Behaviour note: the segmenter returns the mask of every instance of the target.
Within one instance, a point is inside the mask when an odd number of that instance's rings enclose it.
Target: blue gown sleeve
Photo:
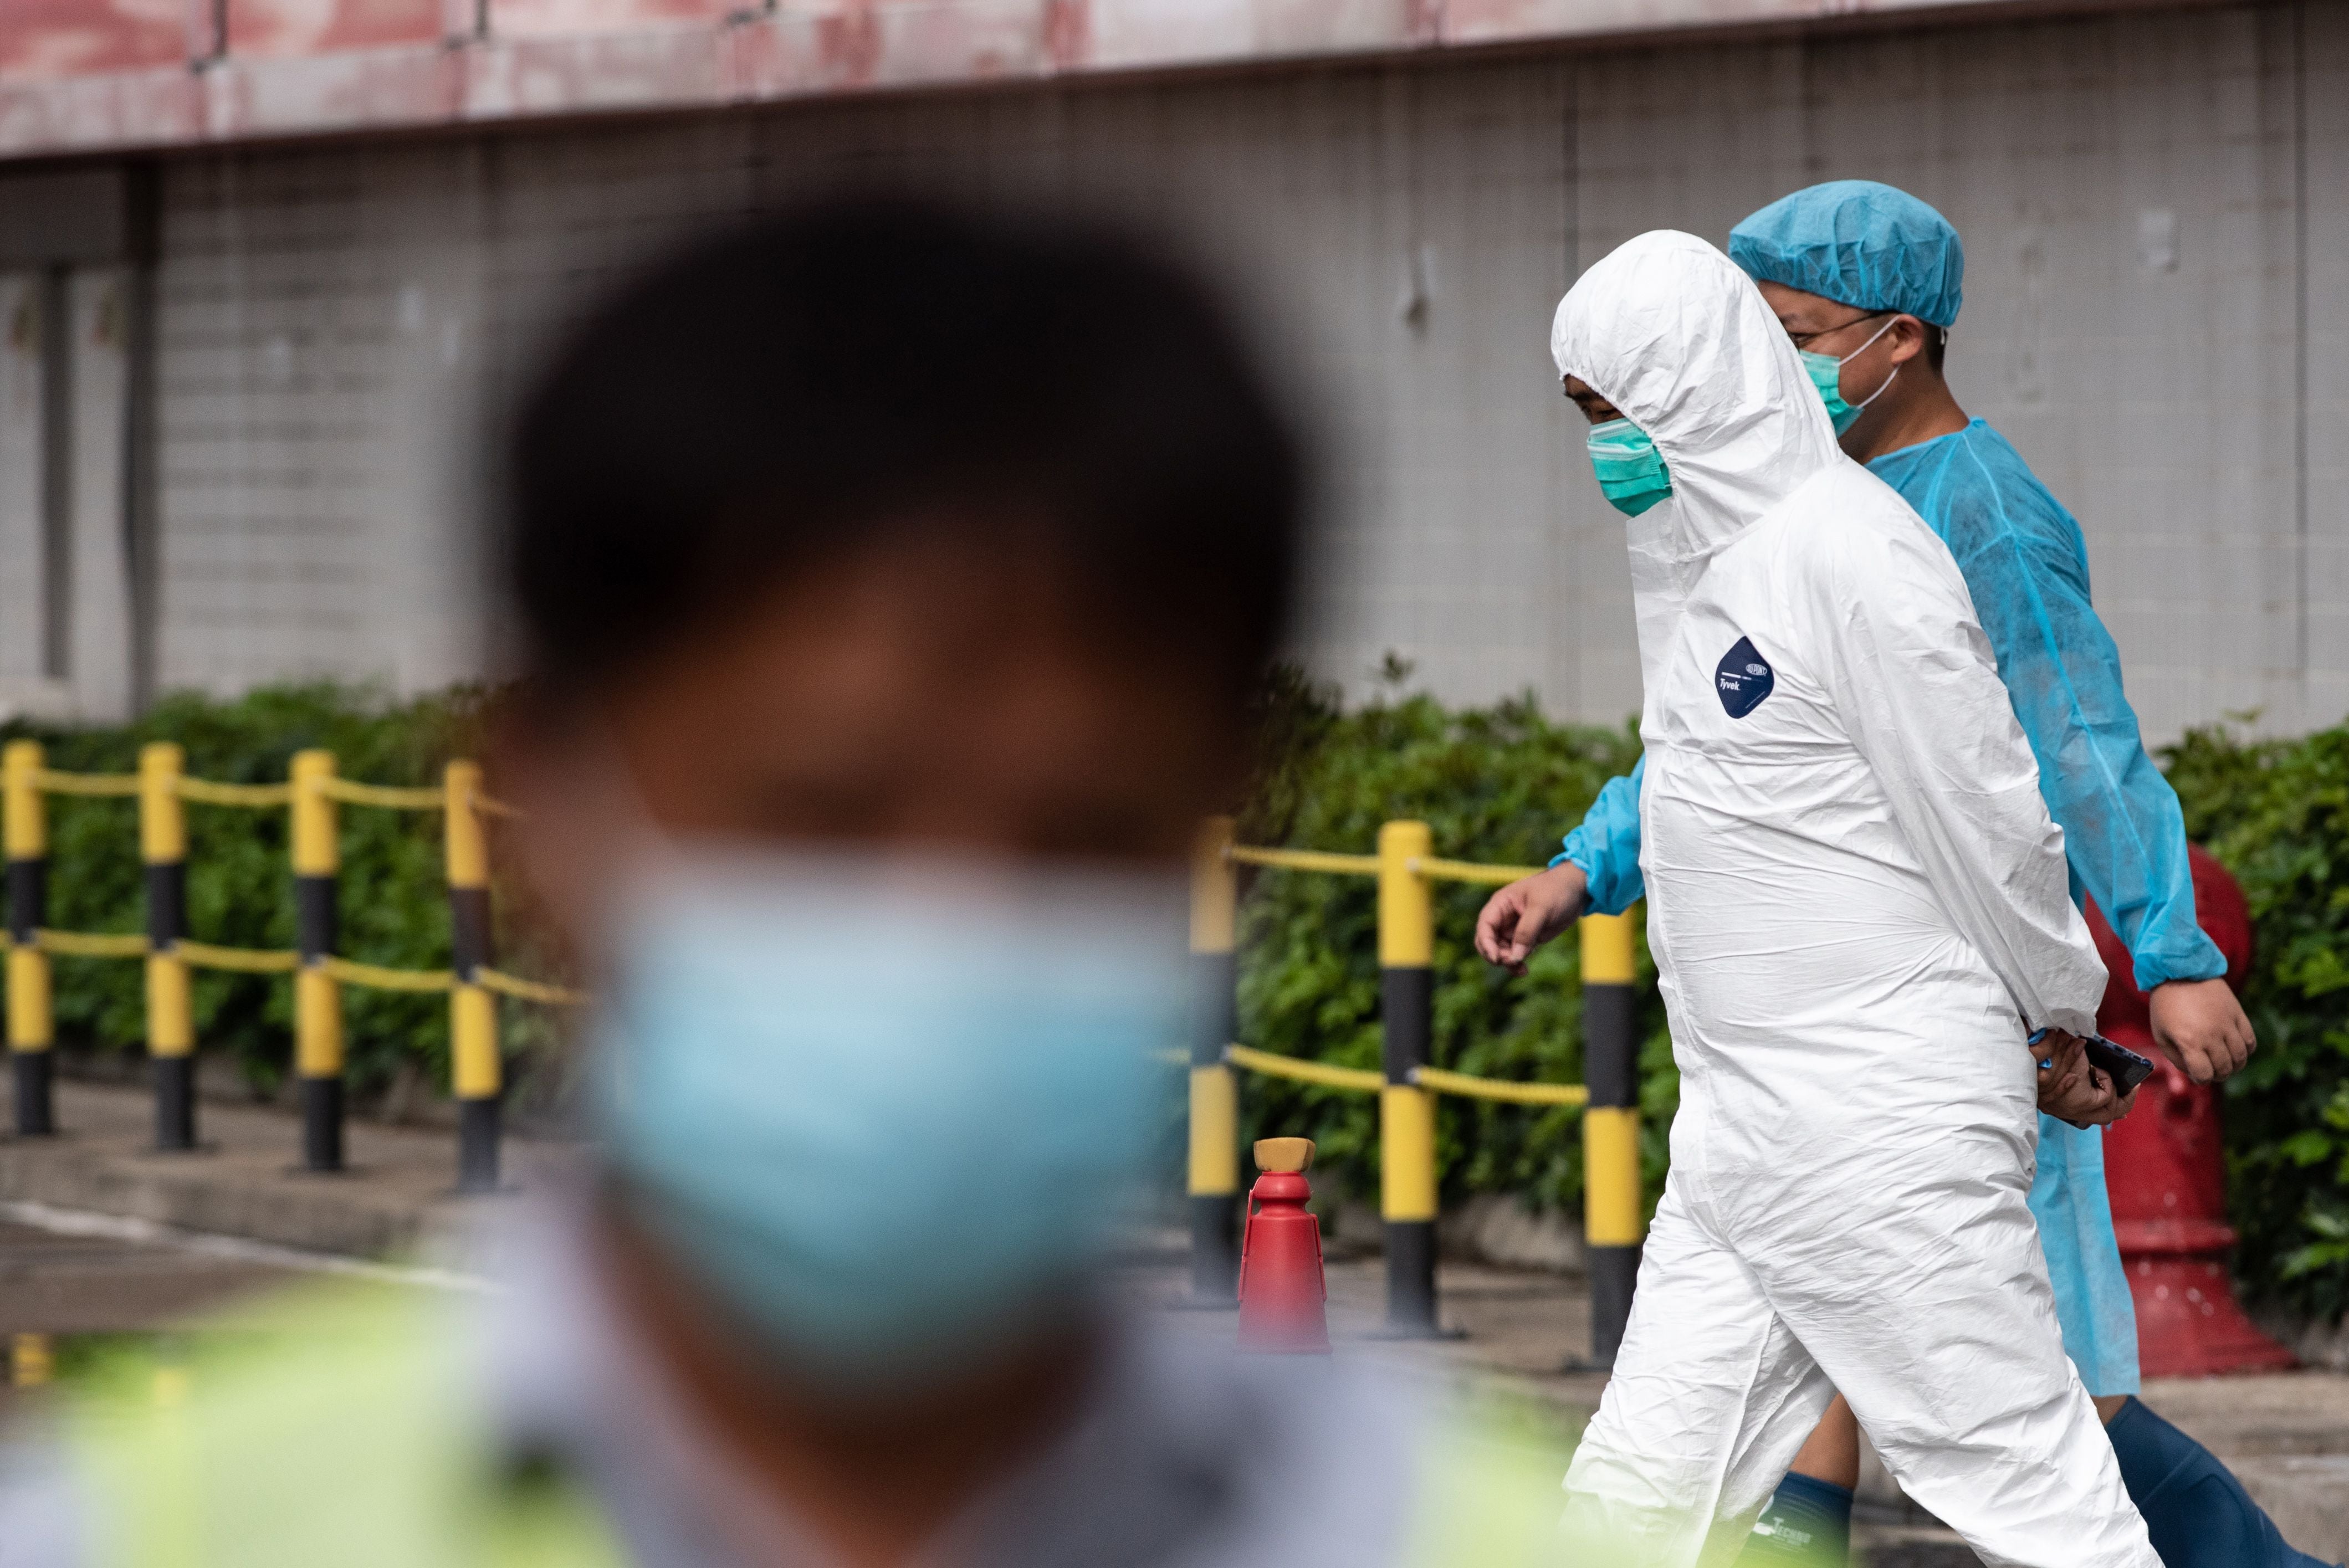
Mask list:
[[[2145,751],[2137,718],[2124,693],[2117,649],[2091,603],[2085,548],[2077,524],[1996,432],[1978,425],[1930,469],[1912,474],[1884,473],[1946,541],[1963,573],[2019,721],[2039,762],[2043,795],[2064,838],[2075,890],[2093,895],[2133,955],[2136,984],[2147,991],[2163,981],[2221,976],[2226,959],[2198,924],[2180,808],[2172,789]]]
[[[1569,860],[1585,872],[1588,885],[1588,913],[1619,915],[1644,894],[1644,882],[1640,865],[1640,827],[1639,802],[1644,774],[1644,755],[1629,775],[1612,779],[1600,791],[1581,822],[1565,837],[1563,851],[1549,862],[1552,867]]]

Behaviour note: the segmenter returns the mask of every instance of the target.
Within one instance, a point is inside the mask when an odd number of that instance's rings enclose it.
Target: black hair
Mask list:
[[[1942,375],[1949,334],[1947,328],[1927,323],[1923,353],[1927,363],[1936,376]]]
[[[1305,484],[1297,441],[1229,319],[1194,278],[1129,235],[1089,222],[980,214],[926,201],[830,198],[692,245],[639,278],[567,337],[523,400],[512,433],[504,563],[528,673],[543,689],[590,689],[625,673],[821,559],[913,519],[988,542],[1041,542],[1108,618],[1245,688],[1268,662],[1284,631],[1299,549]]]

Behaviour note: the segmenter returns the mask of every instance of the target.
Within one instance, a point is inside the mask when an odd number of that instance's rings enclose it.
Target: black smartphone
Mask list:
[[[2097,1036],[2085,1037],[2085,1053],[2090,1065],[2114,1080],[2117,1095],[2125,1096],[2137,1088],[2153,1072],[2156,1065],[2153,1059]]]
[[[2090,1066],[2104,1074],[2116,1084],[2117,1095],[2125,1096],[2137,1088],[2152,1073],[2156,1065],[2152,1059],[2096,1035],[2085,1037],[2085,1054]],[[2040,1028],[2028,1037],[2028,1043],[2036,1047],[2048,1032]]]

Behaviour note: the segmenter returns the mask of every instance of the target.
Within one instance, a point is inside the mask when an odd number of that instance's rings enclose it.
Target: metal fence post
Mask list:
[[[1390,821],[1381,826],[1378,841],[1378,935],[1381,981],[1382,1061],[1385,1081],[1381,1097],[1381,1207],[1388,1269],[1388,1332],[1412,1337],[1437,1333],[1435,1284],[1437,1191],[1433,1095],[1413,1081],[1413,1071],[1430,1063],[1433,1026],[1433,904],[1431,882],[1418,865],[1432,857],[1432,830],[1423,821]]]
[[[1580,921],[1585,1080],[1589,1096],[1584,1118],[1586,1227],[1592,1319],[1592,1366],[1612,1367],[1630,1315],[1643,1228],[1640,1160],[1633,928],[1630,915],[1592,915]]]
[[[44,1136],[56,1131],[52,1093],[54,1012],[49,956],[38,948],[39,932],[47,921],[47,857],[45,805],[36,777],[45,764],[42,748],[36,741],[10,741],[0,755],[0,837],[5,837],[7,930],[12,942],[7,955],[6,1033],[13,1070],[16,1132],[21,1136]]]
[[[496,998],[476,980],[480,971],[494,965],[487,836],[476,802],[481,792],[482,774],[478,763],[456,759],[444,769],[444,833],[446,874],[451,922],[453,982],[450,995],[451,1086],[460,1106],[458,1190],[470,1193],[492,1191],[499,1187],[502,1083]]]
[[[195,1047],[190,970],[178,944],[186,934],[186,834],[184,805],[177,790],[184,767],[183,749],[174,743],[154,742],[141,748],[139,765],[140,846],[144,872],[148,950],[145,965],[147,1034],[154,1084],[157,1148],[169,1151],[195,1149]]]
[[[299,965],[295,974],[295,1065],[301,1097],[305,1168],[314,1171],[338,1171],[344,1165],[344,1049],[339,988],[324,962],[335,953],[338,934],[336,880],[339,861],[336,806],[323,786],[336,771],[332,752],[314,749],[295,754],[290,771],[291,859],[295,882]]]
[[[1236,1306],[1237,1267],[1236,1235],[1240,1203],[1237,1076],[1224,1059],[1224,1049],[1237,1038],[1236,953],[1237,874],[1230,858],[1236,826],[1228,816],[1206,820],[1195,841],[1192,865],[1190,943],[1199,998],[1189,1073],[1188,1176],[1194,1295],[1200,1304]]]

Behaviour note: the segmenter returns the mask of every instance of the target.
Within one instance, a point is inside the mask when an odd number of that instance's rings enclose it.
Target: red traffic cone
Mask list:
[[[1294,1354],[1328,1354],[1331,1350],[1326,1323],[1326,1294],[1319,1219],[1304,1210],[1311,1190],[1303,1174],[1314,1153],[1314,1142],[1302,1137],[1259,1140],[1253,1151],[1261,1172],[1250,1193],[1250,1210],[1245,1224],[1238,1285],[1238,1345],[1245,1351]]]

